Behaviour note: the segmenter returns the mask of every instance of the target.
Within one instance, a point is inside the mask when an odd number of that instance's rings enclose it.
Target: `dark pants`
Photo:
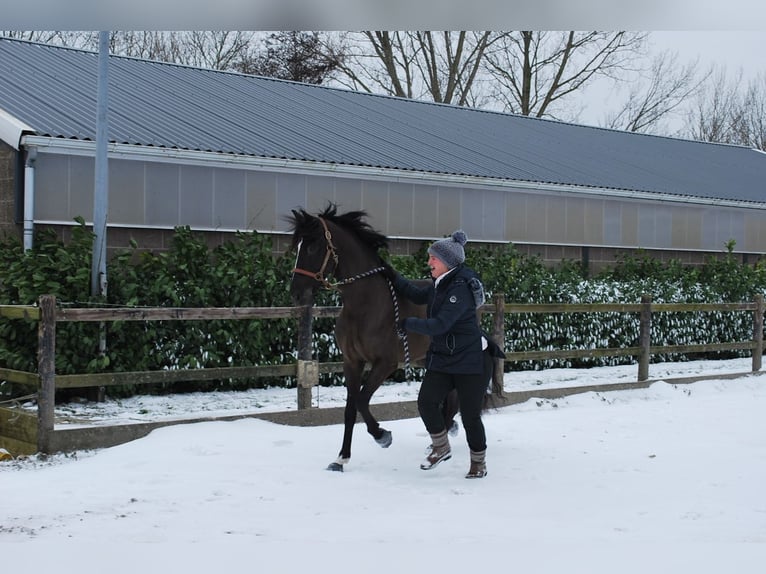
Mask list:
[[[442,405],[451,389],[456,389],[458,395],[461,417],[466,434],[466,438],[470,449],[477,452],[486,450],[486,437],[481,415],[489,378],[492,372],[492,358],[489,353],[484,352],[484,372],[480,374],[452,374],[427,370],[421,385],[418,397],[418,410],[428,432],[434,434],[444,431],[445,427]]]

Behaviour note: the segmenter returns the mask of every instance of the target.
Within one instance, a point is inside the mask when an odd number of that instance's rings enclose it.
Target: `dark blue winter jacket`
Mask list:
[[[404,329],[430,336],[431,342],[426,358],[426,368],[431,370],[456,374],[477,374],[483,372],[482,335],[477,318],[475,297],[469,282],[472,278],[478,280],[477,274],[470,268],[461,265],[446,273],[439,282],[421,287],[399,276],[394,283],[396,290],[408,299],[417,304],[427,304],[427,314],[425,319],[410,316],[404,320],[402,325]]]

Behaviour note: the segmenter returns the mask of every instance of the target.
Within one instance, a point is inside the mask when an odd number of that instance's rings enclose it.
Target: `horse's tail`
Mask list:
[[[502,350],[485,331],[484,336],[487,340],[488,344],[483,353],[484,375],[484,379],[486,382],[485,393],[483,402],[482,411],[498,407],[496,397],[502,394],[502,383],[499,389],[494,388],[493,382],[497,366],[502,363],[497,359],[504,359],[505,355]],[[453,426],[455,417],[459,411],[459,403],[456,390],[452,390],[448,395],[442,406],[442,412],[446,427],[448,430],[457,428]]]
[[[488,345],[484,352],[484,373],[487,386],[484,400],[483,411],[497,406],[495,398],[502,395],[503,389],[502,380],[495,386],[495,373],[498,366],[503,364],[499,359],[505,359],[505,355],[503,351],[495,341],[484,331],[484,335],[487,340]],[[501,370],[501,375],[505,370]]]

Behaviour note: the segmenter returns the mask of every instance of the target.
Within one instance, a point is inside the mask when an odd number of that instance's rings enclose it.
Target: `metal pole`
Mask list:
[[[96,146],[93,223],[94,235],[91,280],[91,294],[105,296],[107,284],[106,267],[106,242],[108,199],[108,164],[107,160],[108,142],[108,78],[109,32],[99,32],[98,79],[98,93],[96,127]]]
[[[108,78],[109,32],[101,31],[99,35],[97,115],[96,122],[96,145],[93,222],[94,237],[91,276],[91,294],[105,299],[107,294],[107,271],[106,267],[107,249],[108,177]],[[101,322],[99,328],[99,353],[103,356],[106,352],[106,324]],[[105,389],[101,387],[95,391],[95,396],[91,394],[90,398],[99,402],[104,399]]]

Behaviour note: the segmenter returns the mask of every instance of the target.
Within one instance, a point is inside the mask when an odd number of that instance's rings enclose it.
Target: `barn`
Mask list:
[[[614,263],[617,253],[639,249],[694,265],[730,246],[747,263],[766,253],[766,154],[755,149],[615,131],[580,125],[116,56],[109,56],[108,249],[123,248],[134,239],[142,249],[163,250],[177,225],[204,233],[212,246],[240,230],[272,235],[277,253],[287,247],[288,233],[284,215],[297,206],[316,212],[332,200],[345,209],[366,209],[372,225],[392,239],[392,252],[406,253],[462,227],[472,241],[490,244],[514,243],[519,249],[548,261],[581,260],[593,269]],[[65,238],[78,216],[90,223],[93,219],[98,53],[0,38],[0,233],[19,235],[29,242],[36,228],[52,227]]]

